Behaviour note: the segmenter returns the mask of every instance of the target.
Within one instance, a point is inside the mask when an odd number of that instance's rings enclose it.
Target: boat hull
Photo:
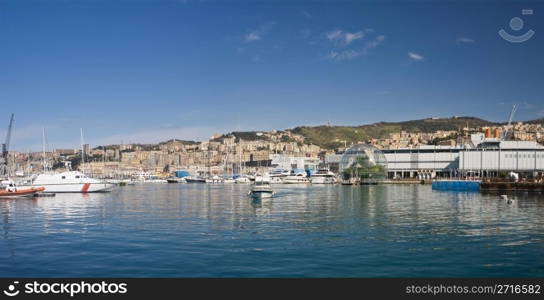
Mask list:
[[[334,177],[325,177],[320,176],[316,177],[312,177],[310,178],[310,182],[313,184],[332,184],[336,183],[336,181]]]
[[[206,183],[206,180],[204,179],[193,179],[187,178],[186,181],[188,183]]]
[[[115,184],[107,183],[69,183],[65,184],[45,184],[33,186],[25,186],[21,188],[30,188],[43,187],[45,188],[44,193],[85,193],[106,192],[110,192],[115,186]]]
[[[255,199],[262,199],[274,197],[273,196],[274,193],[271,191],[251,191],[250,194],[251,197]]]
[[[16,191],[11,192],[3,190],[4,191],[0,191],[0,198],[7,197],[26,197],[31,196],[39,192],[42,192],[46,189],[43,187],[38,187],[36,188],[17,188]]]
[[[271,175],[270,179],[270,183],[273,184],[282,184],[284,179],[282,178],[284,177],[278,177],[274,176],[273,178]]]
[[[249,178],[245,177],[241,177],[236,179],[235,178],[235,183],[242,184],[247,184],[251,183],[251,180]]]
[[[282,183],[287,184],[309,184],[310,182],[311,181],[306,178],[304,179],[284,179]]]

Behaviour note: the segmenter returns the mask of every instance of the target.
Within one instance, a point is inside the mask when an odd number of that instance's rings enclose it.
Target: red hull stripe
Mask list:
[[[89,183],[85,183],[83,186],[81,191],[85,193],[88,192],[89,188],[91,184]]]

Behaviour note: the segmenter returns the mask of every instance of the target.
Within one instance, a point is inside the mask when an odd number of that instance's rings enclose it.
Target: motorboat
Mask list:
[[[235,183],[240,184],[244,184],[251,183],[251,180],[248,178],[250,177],[242,176],[240,177],[239,177],[235,179]]]
[[[268,173],[264,173],[262,174],[256,173],[255,176],[254,182],[268,183],[269,185],[271,182],[271,178]]]
[[[187,182],[185,178],[181,178],[174,177],[166,179],[168,183],[185,183]]]
[[[8,190],[0,189],[0,198],[7,197],[26,197],[33,196],[37,193],[42,192],[46,189],[43,187],[39,187],[35,188],[23,189]]]
[[[186,176],[185,179],[187,183],[206,183],[206,179],[203,178],[199,176]]]
[[[283,183],[284,179],[291,174],[290,173],[290,172],[291,171],[280,168],[275,168],[277,169],[272,169],[269,173],[270,179],[270,183],[275,184],[279,184]]]
[[[223,181],[223,179],[216,175],[213,176],[205,179],[206,184],[207,183],[222,183]]]
[[[269,183],[256,181],[251,187],[249,192],[248,195],[255,199],[258,199],[269,198],[273,197],[274,193]]]
[[[286,177],[283,179],[283,183],[288,184],[305,184],[310,183],[310,181],[307,176],[305,172],[299,172],[291,171],[290,175]]]
[[[142,182],[145,183],[168,183],[168,180],[167,179],[155,178],[152,178],[148,179]]]
[[[65,171],[67,172],[55,173],[44,173],[33,176],[29,181],[19,184],[19,189],[28,189],[42,187],[46,189],[42,192],[49,193],[79,193],[102,192],[110,192],[115,186],[115,184],[110,183],[96,179],[87,177],[84,173],[77,171]]]
[[[336,175],[328,169],[319,169],[316,173],[311,175],[310,178],[310,182],[313,184],[333,184],[337,182],[336,177]]]
[[[19,187],[14,184],[15,183],[10,180],[6,180],[8,181],[2,181],[2,185],[0,185],[0,198],[9,197],[27,197],[36,195],[36,193],[42,192],[46,189],[44,187],[22,188]]]
[[[222,182],[225,183],[234,183],[236,182],[235,179],[234,179],[230,177],[226,177],[228,178],[223,178]]]

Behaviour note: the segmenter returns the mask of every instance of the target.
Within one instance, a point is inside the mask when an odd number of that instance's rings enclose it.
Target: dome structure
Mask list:
[[[355,144],[346,150],[340,161],[339,168],[344,180],[363,182],[378,182],[384,180],[387,176],[387,162],[384,154],[379,149],[367,144]]]

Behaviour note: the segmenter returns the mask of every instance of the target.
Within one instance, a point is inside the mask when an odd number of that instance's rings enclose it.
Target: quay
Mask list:
[[[489,181],[485,181],[480,184],[481,191],[515,191],[538,192],[544,192],[544,182],[519,182],[505,181],[499,182]]]

